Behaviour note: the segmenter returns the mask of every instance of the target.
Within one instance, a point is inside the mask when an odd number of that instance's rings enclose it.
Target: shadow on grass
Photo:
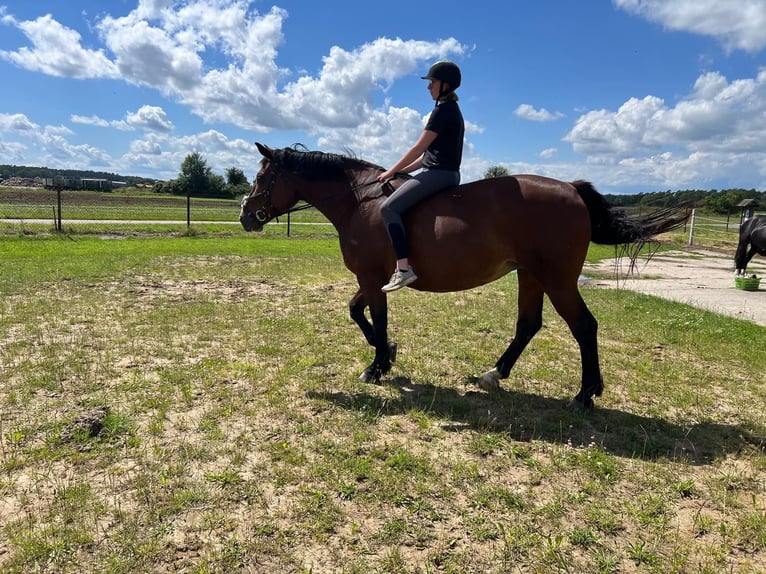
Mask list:
[[[513,440],[525,442],[535,440],[577,446],[595,444],[614,456],[652,460],[665,458],[703,465],[723,456],[748,451],[766,455],[766,436],[742,425],[731,425],[709,422],[677,424],[665,420],[597,406],[591,413],[573,413],[564,408],[569,401],[501,388],[490,393],[472,389],[463,394],[454,388],[414,383],[408,378],[398,377],[387,381],[385,387],[398,390],[400,396],[393,398],[374,391],[381,387],[370,387],[370,392],[348,393],[309,392],[308,398],[326,401],[371,418],[377,418],[417,411],[442,420],[441,428],[449,432],[472,431],[500,433]]]

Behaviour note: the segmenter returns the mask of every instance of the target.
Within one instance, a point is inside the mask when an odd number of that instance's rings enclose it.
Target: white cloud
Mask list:
[[[132,130],[131,126],[127,124],[124,120],[114,120],[110,121],[95,115],[91,116],[83,116],[75,114],[70,116],[70,121],[75,124],[88,125],[106,128],[112,128],[120,130]]]
[[[172,122],[168,118],[163,108],[156,106],[143,105],[136,113],[128,113],[125,122],[131,126],[141,128],[148,131],[167,132],[172,131],[174,127]]]
[[[101,50],[92,50],[81,47],[81,34],[60,24],[48,14],[35,20],[17,23],[13,18],[7,17],[2,21],[7,24],[15,24],[27,37],[32,42],[33,48],[23,47],[16,51],[0,51],[0,58],[10,61],[23,68],[55,76],[78,78],[118,78],[117,69]]]
[[[766,2],[762,0],[740,0],[732,1],[710,0],[614,0],[615,5],[624,10],[660,24],[668,29],[689,32],[716,38],[728,50],[738,49],[754,53],[766,46]]]
[[[26,132],[34,132],[38,129],[38,125],[28,119],[26,115],[22,114],[8,114],[0,113],[0,134],[3,132],[17,132],[21,133]]]
[[[543,159],[549,160],[556,156],[558,152],[557,148],[548,148],[543,150],[539,153],[539,157]]]
[[[607,156],[619,159],[637,155],[657,153],[664,147],[687,150],[691,152],[715,150],[734,153],[763,151],[763,134],[766,129],[766,70],[762,70],[755,78],[730,81],[717,72],[703,74],[697,80],[692,93],[672,107],[668,107],[662,99],[655,96],[647,96],[642,99],[631,98],[615,112],[603,109],[591,111],[581,116],[564,139],[572,144],[574,151],[591,156]]]
[[[117,120],[107,120],[96,115],[90,116],[83,116],[74,114],[69,118],[73,123],[127,131],[139,128],[147,131],[166,132],[171,132],[174,128],[173,123],[168,118],[163,108],[156,106],[145,105],[135,112],[127,112],[125,119]]]
[[[642,99],[631,98],[615,112],[602,109],[588,112],[579,118],[572,129],[563,139],[571,143],[575,151],[588,155],[625,156],[648,150],[648,146],[645,140],[650,121],[665,109],[663,100],[653,96],[648,96]]]
[[[560,112],[551,112],[544,108],[536,109],[531,104],[520,104],[513,113],[518,117],[529,121],[544,122],[548,122],[557,120],[563,118],[564,114]]]
[[[52,75],[81,78],[120,78],[130,83],[150,87],[175,98],[208,123],[224,122],[255,130],[302,129],[317,133],[327,129],[350,128],[363,124],[371,114],[373,93],[421,67],[424,62],[466,52],[467,48],[452,38],[435,42],[381,38],[350,51],[337,46],[331,47],[316,77],[305,73],[282,85],[291,72],[279,68],[276,63],[277,50],[283,40],[282,25],[288,13],[276,6],[264,15],[249,9],[249,3],[235,0],[200,0],[181,3],[171,0],[143,0],[130,14],[117,18],[106,15],[96,26],[102,40],[111,53],[111,60],[103,52],[85,49],[79,33],[63,26],[48,16],[15,24],[32,41],[32,46],[0,54],[18,66]]]

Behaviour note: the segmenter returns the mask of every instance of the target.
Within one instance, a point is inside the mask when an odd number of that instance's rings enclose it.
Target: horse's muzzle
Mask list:
[[[240,216],[240,222],[244,230],[248,232],[255,231],[259,232],[263,230],[263,224],[251,213],[242,213]]]

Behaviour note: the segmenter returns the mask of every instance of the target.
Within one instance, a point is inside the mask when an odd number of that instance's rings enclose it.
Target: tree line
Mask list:
[[[702,208],[717,213],[726,214],[738,211],[737,205],[745,199],[755,199],[760,209],[766,208],[766,191],[759,191],[752,189],[735,188],[720,190],[715,189],[709,190],[694,189],[673,191],[651,192],[632,194],[603,194],[611,204],[622,207],[677,208]],[[510,175],[507,169],[502,166],[492,166],[484,174],[485,179]]]
[[[125,176],[113,173],[88,170],[64,169],[57,169],[44,167],[21,166],[6,164],[0,164],[0,180],[4,180],[13,178],[38,179],[61,177],[69,179],[103,179],[111,181],[119,181],[124,182],[129,186],[153,184],[155,180],[147,178],[134,176]]]
[[[61,177],[69,179],[101,179],[124,182],[129,186],[140,186],[149,187],[156,193],[197,197],[220,198],[234,198],[250,192],[250,185],[243,171],[235,167],[228,168],[225,172],[225,177],[214,173],[201,153],[195,152],[186,156],[181,165],[178,177],[167,181],[157,181],[153,179],[133,176],[125,176],[113,173],[88,170],[58,169],[43,167],[18,166],[5,164],[0,166],[0,181],[13,178],[38,179]]]

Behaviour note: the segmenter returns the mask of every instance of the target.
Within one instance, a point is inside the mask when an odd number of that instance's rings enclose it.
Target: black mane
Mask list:
[[[309,150],[297,143],[292,147],[273,150],[274,162],[278,168],[300,176],[311,181],[328,180],[336,180],[341,181],[348,180],[351,172],[372,169],[383,171],[382,167],[357,158],[351,155],[343,155]]]

